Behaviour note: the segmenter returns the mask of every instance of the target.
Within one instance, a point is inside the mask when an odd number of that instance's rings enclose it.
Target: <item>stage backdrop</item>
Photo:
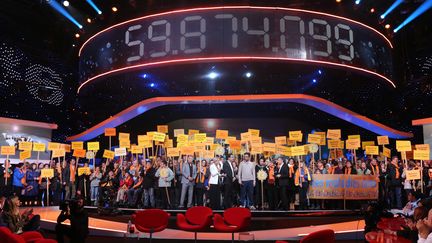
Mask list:
[[[354,175],[340,175],[316,174],[312,176],[312,181],[311,185],[309,189],[309,199],[335,199],[358,200],[372,200],[378,198],[378,178],[374,176]]]

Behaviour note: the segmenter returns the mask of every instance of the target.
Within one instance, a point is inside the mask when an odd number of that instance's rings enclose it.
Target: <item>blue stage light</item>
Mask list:
[[[421,5],[407,18],[397,27],[395,28],[393,32],[395,33],[422,14],[431,8],[432,8],[432,0],[427,0]]]
[[[313,83],[317,83],[317,79],[313,79],[312,81]]]
[[[323,73],[321,69],[319,69],[318,72],[318,74],[322,75],[321,74]]]
[[[246,71],[245,76],[248,78],[252,77],[252,73],[251,72],[247,72]]]
[[[217,72],[211,71],[213,72],[211,72],[206,76],[211,79],[214,79],[220,76],[219,75]]]
[[[383,19],[397,7],[405,1],[403,0],[396,0],[380,17],[382,19]]]
[[[54,9],[68,19],[73,23],[79,28],[82,29],[83,27],[80,23],[65,10],[57,1],[51,0],[47,2],[49,3],[48,4]]]
[[[102,14],[102,12],[96,5],[92,0],[86,0],[89,5],[99,14]]]
[[[157,85],[154,83],[150,83],[150,85],[149,86],[153,88],[154,87]]]
[[[355,3],[357,5],[359,5],[361,1],[362,0],[356,0]]]
[[[143,78],[147,78],[149,76],[146,74],[142,74],[141,77]]]

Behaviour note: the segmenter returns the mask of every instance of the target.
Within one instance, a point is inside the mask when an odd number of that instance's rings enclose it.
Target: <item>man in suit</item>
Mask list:
[[[188,199],[187,208],[192,207],[193,192],[195,183],[195,179],[197,175],[197,169],[195,165],[193,163],[193,157],[188,155],[187,159],[187,163],[184,163],[182,167],[182,171],[181,180],[182,188],[181,193],[180,204],[179,208],[184,208],[184,202],[186,194],[187,193],[188,195]]]
[[[275,171],[276,182],[279,188],[279,194],[281,201],[281,208],[284,210],[288,210],[289,208],[288,196],[289,176],[289,169],[286,163],[284,163],[283,159],[284,158],[280,157],[277,160],[277,168]]]
[[[232,207],[233,203],[233,196],[234,198],[233,191],[233,183],[236,179],[234,172],[233,163],[235,161],[235,157],[232,153],[228,155],[228,160],[224,161],[222,169],[223,171],[224,181],[223,179],[224,195],[223,204],[225,209],[230,208]]]

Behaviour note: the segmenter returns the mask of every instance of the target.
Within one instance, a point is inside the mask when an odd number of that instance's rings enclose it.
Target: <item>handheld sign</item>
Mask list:
[[[48,178],[50,178],[54,177],[54,169],[47,168],[49,169],[42,169],[41,172],[41,177]]]
[[[420,170],[407,170],[405,171],[406,175],[406,179],[409,180],[420,180],[421,178],[420,174]]]
[[[137,146],[138,145],[134,145],[132,146],[131,147],[131,153],[136,154],[141,154],[143,151],[143,147]]]
[[[33,143],[33,151],[41,152],[45,152],[46,148],[46,145],[43,143]]]
[[[281,145],[285,145],[287,142],[287,137],[285,136],[279,136],[275,137],[275,144]]]
[[[430,160],[430,150],[413,150],[413,156],[415,160]]]
[[[389,140],[388,136],[377,136],[377,139],[378,145],[387,145],[389,144]]]
[[[266,152],[270,152],[275,153],[276,151],[276,144],[274,143],[263,143],[262,148],[263,151]]]
[[[328,148],[331,149],[336,149],[340,148],[340,140],[329,140],[328,143]]]
[[[184,135],[185,133],[184,129],[174,129],[174,137],[178,137],[180,135]]]
[[[193,135],[199,133],[199,130],[193,129],[189,129],[188,131],[188,135]]]
[[[95,151],[99,150],[99,142],[87,142],[87,150],[91,151]]]
[[[368,155],[379,155],[379,150],[378,146],[366,146],[365,149],[365,153]]]
[[[291,147],[291,152],[292,156],[298,156],[305,155],[308,153],[305,150],[305,146],[293,146],[295,147]]]
[[[346,149],[358,149],[360,146],[360,140],[358,139],[349,139],[345,141],[346,145]]]
[[[412,150],[411,141],[397,140],[396,143],[396,147],[399,152],[403,152],[410,151]]]
[[[256,129],[248,129],[248,131],[251,135],[251,137],[259,137],[260,135],[260,130]]]
[[[252,137],[250,132],[244,132],[246,133],[241,133],[241,140],[243,143],[247,142],[251,140],[251,136]]]
[[[90,159],[88,160],[93,159],[95,158],[95,152],[93,151],[87,151],[86,154],[86,159]]]
[[[130,134],[128,133],[119,133],[119,141],[124,140],[130,140]]]
[[[216,139],[226,139],[228,136],[228,130],[216,130]]]
[[[332,139],[339,140],[341,137],[341,130],[339,129],[328,129],[327,133],[327,137],[328,139]]]
[[[415,147],[417,150],[426,150],[430,151],[430,145],[428,144],[416,144]]]
[[[163,133],[167,134],[168,132],[168,125],[158,125],[157,128],[157,132],[162,133]]]
[[[11,155],[15,155],[15,146],[1,146],[1,152],[0,150],[1,155],[5,155],[9,156]]]
[[[366,146],[375,146],[375,141],[363,141],[362,144],[362,149],[365,150]]]
[[[19,142],[19,150],[24,151],[30,151],[32,150],[32,146],[33,146],[32,142]]]
[[[383,156],[389,158],[391,157],[391,150],[385,147],[383,147]]]
[[[197,133],[199,134],[195,134],[194,137],[194,141],[197,142],[202,143],[206,141],[206,133]]]
[[[180,149],[178,148],[167,148],[167,156],[170,157],[176,157],[180,156]]]
[[[104,133],[105,131],[105,136],[110,136],[108,137],[115,136],[116,136],[116,128],[105,128]]]
[[[90,168],[88,167],[79,167],[78,170],[78,176],[85,175],[90,175],[91,173]]]
[[[240,150],[241,148],[241,141],[239,140],[230,140],[229,143],[231,149],[236,150]]]
[[[76,141],[71,143],[73,151],[74,150],[81,149],[82,151],[83,147],[83,142],[81,141]]]
[[[348,139],[356,139],[361,140],[361,139],[360,135],[348,135]]]
[[[115,153],[114,151],[108,150],[105,149],[103,154],[103,158],[112,159],[114,159]]]
[[[75,149],[72,156],[79,158],[83,158],[86,157],[86,150],[80,149]]]
[[[289,131],[289,140],[293,141],[302,142],[303,135],[301,131]]]
[[[115,148],[115,156],[126,156],[127,154],[126,148]]]
[[[63,149],[55,149],[53,150],[52,151],[52,158],[66,157],[65,156],[65,150]]]
[[[72,152],[71,151],[71,145],[67,144],[60,144],[60,149],[64,149],[66,153]]]
[[[22,161],[31,157],[31,151],[27,150],[23,150],[25,151],[20,152],[20,161]]]
[[[319,144],[320,144],[321,136],[316,134],[308,134],[308,143]]]
[[[153,135],[153,141],[162,142],[164,142],[166,135],[166,134],[158,132],[154,132]]]
[[[181,154],[184,155],[193,155],[194,153],[194,149],[196,149],[192,146],[185,146],[181,148]]]
[[[120,148],[129,148],[130,146],[130,140],[120,140],[119,145]]]
[[[56,149],[59,149],[60,147],[60,143],[49,142],[48,145],[48,150],[52,151]]]

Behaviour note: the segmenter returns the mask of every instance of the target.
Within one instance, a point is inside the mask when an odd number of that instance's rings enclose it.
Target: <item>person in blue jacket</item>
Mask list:
[[[22,182],[22,179],[25,177],[26,173],[25,165],[21,164],[18,164],[15,168],[14,170],[12,183],[13,189],[13,193],[20,198],[22,194],[21,193],[24,186]]]

